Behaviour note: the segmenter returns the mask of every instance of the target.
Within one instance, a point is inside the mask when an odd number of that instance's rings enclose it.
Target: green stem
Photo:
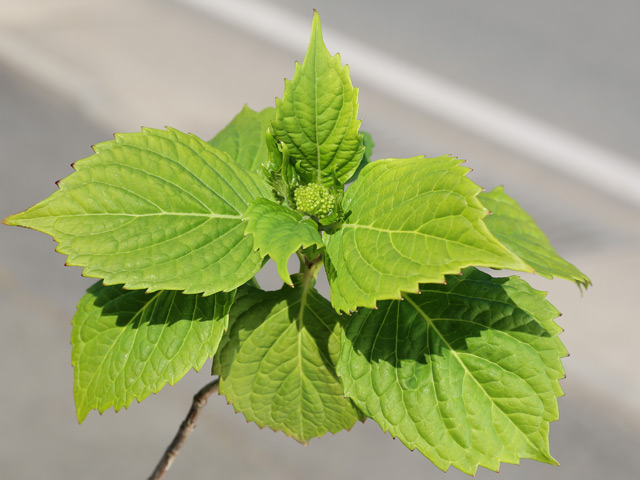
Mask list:
[[[315,258],[311,260],[305,255],[298,251],[296,253],[299,259],[300,263],[300,273],[302,273],[304,277],[304,281],[305,285],[308,281],[312,281],[316,276],[319,269],[323,264],[323,256],[321,255],[316,256]]]
[[[343,222],[341,221],[337,221],[327,225],[320,224],[318,221],[318,230],[322,232],[323,231],[327,231],[331,232],[338,229],[342,226]]]

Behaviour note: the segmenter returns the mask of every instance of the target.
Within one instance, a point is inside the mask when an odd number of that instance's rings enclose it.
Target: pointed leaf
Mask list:
[[[376,310],[362,310],[354,315],[344,334],[338,369],[347,394],[361,410],[411,449],[416,448],[444,471],[451,465],[472,475],[480,465],[496,471],[502,462],[517,463],[524,457],[556,465],[549,452],[548,438],[549,422],[558,419],[556,396],[562,394],[557,381],[564,376],[560,358],[567,353],[556,336],[560,329],[552,320],[558,313],[544,298],[544,294],[533,289],[516,277],[495,279],[474,269],[467,269],[461,277],[447,277],[448,285],[425,285],[421,295],[406,295],[406,301],[382,301]]]
[[[252,202],[243,215],[243,219],[247,221],[246,233],[254,236],[254,248],[259,250],[261,257],[269,256],[275,261],[279,275],[286,284],[292,285],[287,266],[288,259],[299,249],[315,245],[320,248],[324,246],[316,223],[311,219],[289,208],[263,198]]]
[[[284,98],[276,100],[276,116],[273,127],[275,137],[287,145],[293,163],[299,163],[298,170],[305,183],[321,183],[329,187],[336,182],[343,184],[354,174],[364,153],[363,139],[358,132],[361,123],[357,118],[357,89],[353,88],[347,66],[342,66],[339,55],[331,56],[324,43],[318,14],[314,13],[311,38],[303,64],[296,64],[293,81],[285,80]]]
[[[187,293],[229,291],[249,280],[261,267],[261,258],[253,249],[252,239],[245,237],[241,217],[249,202],[260,197],[271,197],[271,192],[264,180],[234,164],[227,155],[194,136],[171,129],[167,131],[145,129],[140,133],[116,135],[116,140],[94,146],[96,154],[75,163],[76,172],[59,182],[59,189],[48,198],[26,211],[8,218],[5,223],[36,229],[51,235],[59,244],[57,251],[69,256],[67,264],[84,267],[84,276],[103,278],[106,284],[125,284],[125,288],[155,291],[161,289],[183,290]]]
[[[532,217],[525,212],[516,201],[505,193],[501,186],[488,193],[483,192],[477,196],[482,203],[493,213],[483,220],[489,229],[503,244],[527,263],[540,275],[546,278],[558,277],[573,281],[580,286],[588,287],[591,283],[590,279],[574,266],[560,257],[545,235],[538,227]]]
[[[168,383],[172,386],[191,369],[199,370],[207,359],[214,356],[228,321],[228,314],[235,293],[219,293],[205,297],[201,295],[187,295],[174,291],[164,291],[148,294],[141,290],[126,291],[119,286],[105,286],[96,282],[81,300],[73,320],[72,341],[72,363],[74,367],[74,394],[79,422],[83,421],[90,410],[96,409],[101,413],[111,407],[117,411],[123,407],[127,408],[134,399],[139,402],[151,394],[159,391]]]
[[[350,400],[344,398],[343,388],[336,375],[334,366],[339,350],[340,325],[339,318],[327,300],[322,297],[311,287],[300,285],[300,276],[296,275],[293,280],[298,285],[293,289],[287,286],[278,291],[266,292],[254,289],[243,288],[244,295],[237,299],[231,314],[230,328],[221,345],[219,354],[215,358],[214,372],[220,375],[220,390],[237,411],[243,413],[248,420],[288,435],[305,444],[312,438],[321,436],[327,432],[335,433],[343,429],[350,429],[359,418],[358,413]]]
[[[267,161],[267,148],[265,140],[266,131],[275,115],[275,108],[269,107],[257,112],[245,105],[241,112],[222,130],[212,139],[207,143],[225,152],[234,160],[246,170],[257,173],[261,173],[261,165]]]
[[[400,298],[402,291],[415,292],[421,282],[443,282],[445,274],[459,273],[460,269],[469,266],[483,266],[528,271],[532,269],[500,243],[481,220],[489,213],[476,198],[481,189],[464,176],[469,170],[460,166],[461,160],[445,156],[429,159],[423,157],[378,160],[364,168],[358,180],[349,187],[343,201],[343,208],[348,216],[342,228],[325,239],[330,260],[327,271],[331,289],[331,302],[337,310],[355,310],[358,306],[374,307],[377,300]]]

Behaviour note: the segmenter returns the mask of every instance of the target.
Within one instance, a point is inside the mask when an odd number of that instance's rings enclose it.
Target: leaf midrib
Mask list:
[[[156,213],[141,214],[127,213],[111,213],[107,212],[101,213],[90,213],[66,214],[56,215],[56,219],[60,218],[91,217],[103,216],[126,217],[132,217],[136,218],[141,217],[166,216],[191,217],[212,218],[231,219],[238,220],[242,220],[242,215],[233,215],[210,213],[197,213],[175,212],[167,212],[163,211]],[[27,220],[50,219],[51,215],[44,215],[40,216],[30,216]]]
[[[304,324],[304,314],[307,304],[307,300],[313,278],[313,276],[307,272],[304,277],[303,285],[303,289],[301,294],[299,312],[296,321],[296,325],[298,332],[298,363],[300,392],[302,397],[304,389],[303,381],[304,373],[302,362],[302,336]],[[306,440],[305,430],[304,425],[305,419],[301,409],[299,412],[300,421],[301,437]]]
[[[317,51],[314,51],[313,64],[314,69],[313,73],[314,85],[314,112],[315,116],[314,120],[315,138],[316,149],[317,175],[317,183],[322,183],[322,173],[321,156],[319,139],[318,124],[318,119],[319,115],[318,110],[318,79],[317,72],[318,68],[317,61],[318,58]],[[316,50],[318,48],[316,42]]]
[[[409,235],[416,235],[431,239],[438,240],[457,245],[470,249],[476,250],[486,254],[498,255],[494,252],[486,248],[446,237],[442,236],[432,235],[415,230],[399,230],[385,229],[368,225],[364,225],[350,223],[341,225],[343,230],[349,228],[354,230],[361,229],[375,231],[388,234],[391,237],[396,234]],[[453,264],[468,265],[468,261],[462,261],[453,257],[450,262]],[[499,248],[501,246],[490,243],[490,239],[486,238],[487,242],[484,244]],[[502,247],[505,253],[515,256],[516,255],[505,247]],[[484,261],[479,263],[474,264],[478,266],[491,266],[489,265],[483,265]],[[401,253],[397,248],[395,251]],[[454,273],[452,272],[442,272],[445,273]],[[360,258],[364,258],[361,254]]]
[[[527,443],[536,451],[540,451],[540,448],[532,442],[528,435],[520,428],[503,409],[500,405],[493,401],[493,399],[485,389],[475,377],[468,369],[465,363],[461,359],[455,350],[432,321],[412,299],[407,295],[405,299],[427,323],[428,327],[436,332],[441,339],[466,373],[478,386],[484,393],[491,403],[497,407],[504,415],[507,419],[524,437]]]
[[[84,393],[85,401],[87,396],[86,393],[91,389],[92,385],[99,373],[101,373],[104,365],[107,360],[111,360],[113,353],[113,348],[127,331],[130,325],[137,319],[142,317],[148,308],[156,303],[158,298],[163,293],[160,291],[151,295],[153,296],[141,306],[130,319],[111,344],[108,354],[103,356],[97,368],[95,368],[90,380],[87,384],[87,387],[83,389]],[[110,299],[105,306],[111,302],[115,299]],[[85,342],[83,346],[83,351],[87,344]],[[78,363],[74,368],[80,368]],[[80,352],[78,355],[78,361],[81,355]],[[115,315],[122,312],[118,311]],[[128,359],[126,363],[128,365]]]

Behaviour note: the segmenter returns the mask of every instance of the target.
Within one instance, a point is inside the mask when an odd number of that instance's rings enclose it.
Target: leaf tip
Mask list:
[[[11,215],[11,216],[4,218],[0,223],[1,223],[8,226],[15,226],[14,220],[12,220],[15,215]]]
[[[76,408],[76,417],[78,424],[82,424],[88,415],[91,409],[81,408],[78,405]]]

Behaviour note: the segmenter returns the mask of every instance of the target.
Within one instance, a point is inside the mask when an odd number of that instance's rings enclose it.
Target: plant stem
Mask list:
[[[218,390],[219,377],[216,379],[206,385],[193,397],[193,401],[190,409],[186,417],[182,423],[172,442],[167,448],[153,472],[147,480],[157,480],[162,478],[168,470],[188,437],[195,428],[195,424],[201,410],[206,404],[209,397]]]
[[[300,262],[300,272],[306,276],[314,276],[319,268],[323,263],[323,259],[322,255],[317,255],[314,259],[310,259],[299,251],[296,252]]]
[[[260,289],[261,288],[259,283],[256,277],[255,276],[250,279],[248,283],[248,284],[258,289]]]

